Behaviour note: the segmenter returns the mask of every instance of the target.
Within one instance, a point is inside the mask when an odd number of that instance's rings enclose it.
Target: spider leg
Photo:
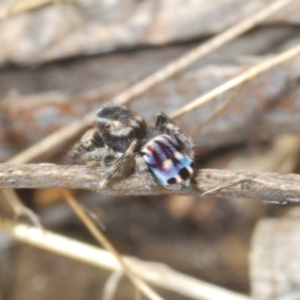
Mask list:
[[[68,156],[72,163],[77,164],[86,164],[89,166],[98,166],[107,167],[111,165],[121,156],[120,153],[116,152],[111,149],[103,147],[105,146],[101,138],[94,129],[90,129],[82,137],[78,143],[76,143],[72,150],[69,152]]]
[[[188,151],[188,153],[191,159],[194,159],[194,150],[195,144],[192,138],[186,134],[182,132],[178,126],[176,125],[174,121],[170,119],[167,115],[162,112],[156,116],[156,120],[155,127],[159,132],[161,134],[166,133],[176,138],[176,139],[183,147],[187,147]]]
[[[146,162],[142,156],[136,155],[135,158],[135,164],[138,172],[146,181],[149,186],[152,187],[157,185],[157,183],[154,178],[151,172],[149,171],[148,166]]]
[[[135,152],[137,148],[138,144],[138,140],[136,139],[134,139],[129,146],[123,155],[113,164],[112,164],[106,172],[103,179],[101,180],[100,185],[101,188],[105,186],[109,180],[110,179],[121,169],[127,164],[130,163],[131,159],[132,159],[136,152]]]
[[[84,163],[91,167],[95,166],[108,167],[110,166],[117,161],[120,157],[120,153],[107,148],[98,148],[91,152],[84,153],[80,158],[77,163]]]
[[[68,158],[70,159],[72,163],[80,163],[84,162],[81,160],[82,155],[88,151],[92,151],[94,148],[94,146],[92,142],[92,134],[93,136],[92,130],[88,130],[81,138],[80,141],[75,144],[72,149],[68,154]]]

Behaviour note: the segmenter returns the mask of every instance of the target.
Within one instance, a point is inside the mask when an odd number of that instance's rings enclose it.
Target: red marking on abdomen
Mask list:
[[[148,151],[152,153],[154,152],[154,149],[149,145],[148,144],[147,149]]]

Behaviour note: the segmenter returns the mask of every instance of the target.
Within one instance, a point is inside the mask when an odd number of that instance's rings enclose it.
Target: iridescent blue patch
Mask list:
[[[147,164],[149,169],[154,175],[157,179],[160,184],[167,187],[172,184],[176,184],[189,181],[193,174],[193,161],[183,150],[175,139],[168,135],[164,134],[156,137],[149,141],[142,149],[142,153],[143,157]]]

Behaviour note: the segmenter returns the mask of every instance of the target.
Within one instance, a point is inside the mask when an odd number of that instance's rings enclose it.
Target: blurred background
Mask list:
[[[182,1],[178,0],[0,0],[0,161],[4,162],[53,133],[92,112],[130,86],[230,27],[265,8],[271,2],[266,0],[217,0],[213,1],[195,0]],[[251,294],[254,299],[276,299],[288,295],[297,295],[293,299],[300,299],[300,242],[296,237],[300,235],[299,207],[291,205],[282,206],[266,204],[254,199],[229,199],[199,198],[187,196],[110,197],[90,192],[76,191],[75,195],[82,204],[96,213],[106,227],[105,234],[121,253],[137,257],[143,260],[161,262],[188,275],[243,294]],[[208,104],[175,120],[182,130],[192,135],[196,142],[196,162],[201,168],[246,169],[265,172],[296,173],[300,171],[300,76],[300,58],[296,57],[245,84],[234,100],[224,111],[201,130],[199,126],[208,118],[215,108],[231,94],[227,93]],[[176,76],[156,86],[128,104],[152,125],[156,113],[162,111],[169,114],[256,64],[300,43],[300,1],[294,1],[290,6],[273,15],[257,27],[200,60]],[[101,299],[110,272],[14,241],[0,232],[0,300]],[[17,190],[20,199],[40,217],[41,222],[46,229],[92,244],[97,244],[56,190]],[[72,142],[61,140],[60,146],[31,162],[47,162],[66,164],[66,155],[80,136],[74,136]],[[128,279],[123,278],[117,288],[115,299],[134,299],[135,291]],[[2,199],[0,209],[1,217],[14,218],[8,202]],[[167,299],[191,299],[159,288],[159,293]]]

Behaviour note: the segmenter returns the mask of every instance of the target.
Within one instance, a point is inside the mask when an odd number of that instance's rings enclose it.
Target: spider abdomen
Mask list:
[[[179,144],[176,139],[166,134],[164,134],[155,137],[146,143],[141,150],[143,157],[147,164],[149,169],[154,175],[160,184],[166,187],[172,184],[176,184],[189,181],[193,175],[194,172],[193,167],[194,162],[183,150]]]

